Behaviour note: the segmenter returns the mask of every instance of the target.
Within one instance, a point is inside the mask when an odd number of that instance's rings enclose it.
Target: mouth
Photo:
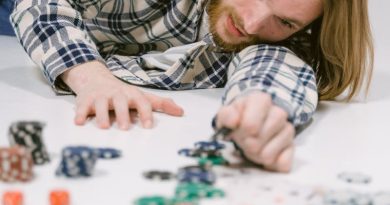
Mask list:
[[[227,18],[226,23],[227,30],[236,37],[245,37],[246,35],[243,29],[238,26],[235,24],[231,15],[230,14]]]

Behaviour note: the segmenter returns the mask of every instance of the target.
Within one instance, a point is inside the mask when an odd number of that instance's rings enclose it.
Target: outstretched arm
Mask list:
[[[56,92],[62,94],[76,93],[77,97],[75,123],[80,125],[85,123],[88,115],[95,114],[97,119],[98,126],[107,129],[110,125],[108,114],[109,110],[115,111],[117,123],[121,129],[128,129],[130,124],[129,109],[134,108],[139,112],[141,121],[144,127],[149,128],[153,126],[152,111],[159,111],[179,117],[184,111],[171,100],[142,92],[137,88],[123,82],[112,75],[107,68],[103,59],[100,55],[95,44],[89,35],[83,20],[94,18],[99,12],[103,1],[98,0],[86,1],[44,0],[17,0],[16,6],[11,18],[16,34],[24,48],[31,58],[42,70],[46,78]]]

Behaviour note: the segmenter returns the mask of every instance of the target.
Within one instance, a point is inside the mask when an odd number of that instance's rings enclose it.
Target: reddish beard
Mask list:
[[[208,6],[207,10],[209,17],[209,22],[210,32],[212,33],[214,42],[220,47],[227,51],[234,52],[240,51],[245,48],[251,45],[259,44],[261,43],[259,38],[253,35],[249,35],[245,37],[246,39],[238,43],[233,43],[225,41],[218,32],[216,26],[217,28],[217,23],[221,18],[224,13],[226,13],[231,16],[235,23],[242,25],[242,21],[240,17],[236,14],[235,10],[231,7],[223,4],[222,0],[210,0],[209,6]],[[226,28],[223,29],[227,30]]]

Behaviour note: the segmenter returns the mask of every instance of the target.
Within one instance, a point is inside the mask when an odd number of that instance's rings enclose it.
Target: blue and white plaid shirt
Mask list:
[[[132,84],[171,90],[225,87],[223,102],[227,104],[237,97],[251,91],[260,91],[268,93],[272,96],[273,102],[287,111],[289,115],[289,120],[295,125],[300,125],[308,122],[315,110],[318,98],[315,76],[312,68],[288,49],[280,46],[266,45],[253,45],[237,53],[228,53],[217,47],[213,41],[211,33],[206,35],[198,41],[198,34],[207,0],[85,0],[18,0],[11,18],[16,34],[24,48],[33,60],[42,70],[45,76],[56,92],[61,93],[71,93],[68,87],[62,83],[58,76],[65,71],[76,65],[95,60],[105,63],[112,73],[119,78]],[[193,47],[185,52],[183,56],[167,70],[150,66],[142,59],[142,54],[152,51],[164,51],[172,47],[184,45],[194,43]]]

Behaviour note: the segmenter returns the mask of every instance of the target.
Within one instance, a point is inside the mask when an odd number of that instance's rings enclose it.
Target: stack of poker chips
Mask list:
[[[89,147],[83,146],[70,146],[62,149],[62,158],[59,166],[56,172],[56,176],[77,177],[87,177],[92,175],[93,170],[98,158],[98,152],[94,149]]]
[[[96,163],[98,159],[112,159],[121,157],[121,153],[119,150],[111,148],[96,148],[85,146],[67,146],[62,151],[62,158],[59,167],[57,168],[56,175],[59,176],[63,176],[71,178],[82,177],[87,177],[91,176]]]
[[[42,132],[44,124],[40,122],[34,121],[20,121],[18,122],[12,123],[9,129],[9,139],[11,146],[17,145],[20,146],[25,147],[32,157],[34,164],[39,165],[47,163],[51,160],[50,159],[42,138]]]
[[[24,181],[29,181],[33,176],[33,162],[30,154],[25,148],[17,146],[12,146],[14,147],[0,148],[0,180],[5,182]]]

